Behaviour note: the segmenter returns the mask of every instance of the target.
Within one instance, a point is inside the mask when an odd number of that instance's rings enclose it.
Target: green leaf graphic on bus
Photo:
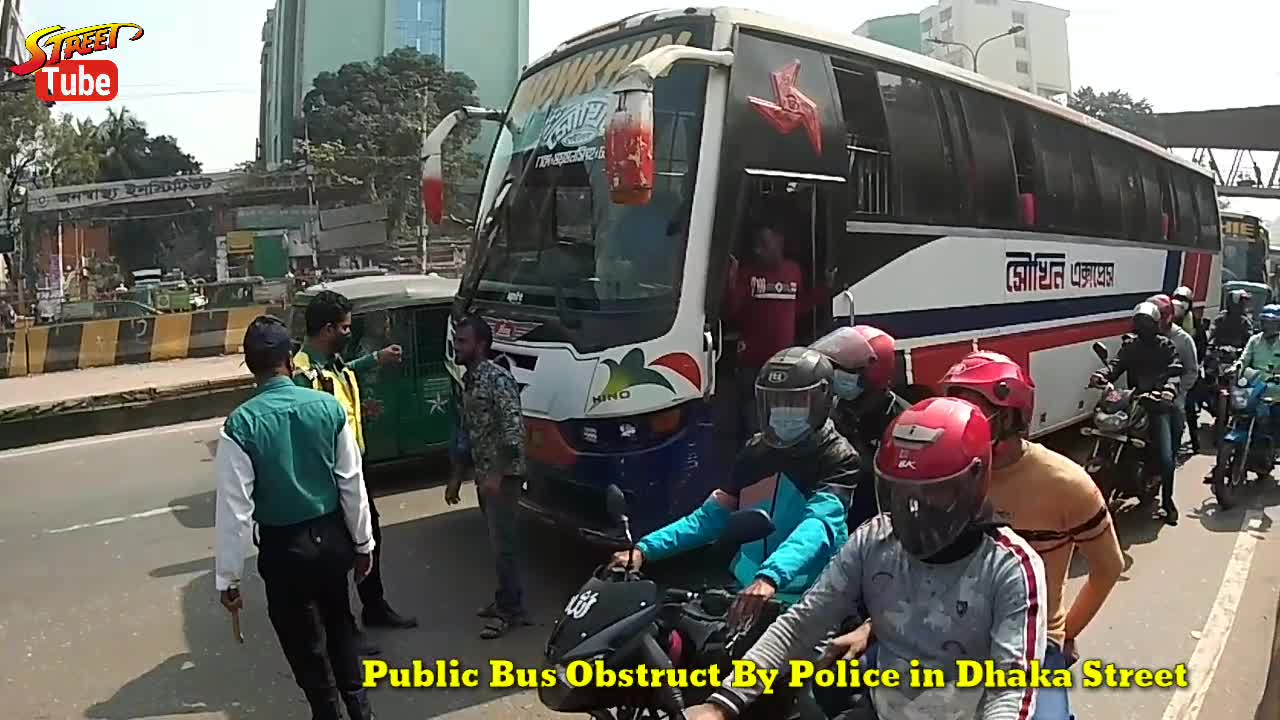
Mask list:
[[[602,392],[591,399],[593,406],[611,400],[623,399],[630,395],[626,392],[633,387],[648,385],[660,386],[675,394],[674,386],[659,372],[645,367],[645,359],[642,349],[636,348],[628,352],[620,362],[607,359],[602,361],[609,370],[609,379]]]

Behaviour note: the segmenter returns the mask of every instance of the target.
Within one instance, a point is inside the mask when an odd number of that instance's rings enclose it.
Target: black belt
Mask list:
[[[313,528],[337,522],[345,525],[341,509],[297,523],[277,526],[265,525],[255,523],[254,528],[253,539],[255,546],[261,547],[264,540],[271,541],[291,539]]]

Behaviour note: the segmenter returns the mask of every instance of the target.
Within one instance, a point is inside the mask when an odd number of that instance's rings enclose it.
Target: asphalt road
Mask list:
[[[243,646],[236,644],[213,589],[213,511],[212,456],[217,424],[205,422],[0,453],[0,549],[6,582],[0,589],[0,684],[7,716],[17,718],[209,718],[286,720],[309,717],[266,619],[261,581],[247,582]],[[1177,494],[1184,521],[1171,529],[1132,512],[1118,517],[1128,568],[1109,602],[1081,640],[1082,655],[1127,667],[1169,667],[1189,661],[1190,689],[1074,690],[1076,717],[1139,720],[1252,719],[1266,675],[1280,590],[1280,546],[1272,531],[1280,490],[1264,492],[1253,509],[1219,513],[1200,480],[1210,459],[1198,456],[1182,469]],[[436,469],[416,468],[378,478],[379,505],[384,521],[385,574],[394,606],[421,619],[417,630],[377,633],[390,663],[406,667],[415,659],[458,658],[468,667],[486,667],[490,657],[536,667],[551,621],[599,558],[544,530],[529,529],[531,607],[542,626],[525,628],[500,641],[481,641],[475,611],[492,592],[485,531],[469,487],[462,507],[445,507]],[[373,694],[379,717],[389,720],[420,718],[552,717],[529,691],[482,689],[379,689]],[[1078,584],[1083,565],[1072,571]]]

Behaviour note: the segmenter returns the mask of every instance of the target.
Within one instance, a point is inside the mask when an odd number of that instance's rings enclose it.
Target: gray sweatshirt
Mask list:
[[[1195,343],[1193,337],[1181,327],[1175,324],[1171,328],[1168,334],[1169,339],[1173,342],[1178,354],[1179,360],[1183,367],[1176,403],[1177,408],[1183,408],[1189,391],[1199,379],[1199,371]]]
[[[971,555],[949,564],[927,564],[909,555],[892,535],[889,516],[881,514],[859,528],[800,601],[777,619],[743,658],[761,668],[786,670],[791,660],[812,658],[812,649],[830,629],[855,612],[861,599],[869,611],[878,644],[877,668],[898,670],[903,680],[899,688],[873,687],[872,697],[879,720],[1029,720],[1035,711],[1034,688],[956,688],[956,660],[993,661],[995,669],[1030,669],[1032,660],[1043,662],[1046,640],[1047,589],[1042,561],[1037,553],[1013,531],[1002,527],[990,531]],[[732,714],[740,713],[763,691],[760,687],[734,688],[731,678],[709,699]],[[942,670],[948,680],[941,688],[915,689],[909,683],[912,659],[920,659],[920,667]]]

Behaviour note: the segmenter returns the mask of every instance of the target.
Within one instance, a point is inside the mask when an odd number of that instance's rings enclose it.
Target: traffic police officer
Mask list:
[[[360,389],[357,375],[380,365],[388,365],[400,362],[401,347],[392,345],[346,363],[341,356],[351,338],[352,306],[347,298],[333,291],[321,291],[308,304],[305,311],[306,341],[294,358],[296,384],[332,394],[345,409],[349,422],[353,428],[357,446],[362,454],[365,448]],[[402,616],[394,611],[387,602],[381,576],[380,548],[373,555],[373,568],[366,579],[357,585],[362,606],[362,619],[365,627],[413,628],[418,624],[415,618]],[[379,655],[380,649],[357,629],[357,641],[363,655]],[[378,510],[370,494],[374,538],[380,547],[382,540]]]
[[[369,720],[374,716],[362,684],[347,587],[347,573],[354,568],[357,579],[369,572],[375,541],[355,433],[341,405],[330,395],[294,385],[290,336],[282,321],[264,315],[251,322],[243,341],[245,361],[257,382],[257,393],[232,412],[223,425],[215,458],[216,487],[216,587],[227,610],[237,613],[243,604],[240,588],[251,523],[258,523],[258,570],[265,584],[267,612],[297,682],[310,702],[313,720],[341,720],[340,697],[351,720]],[[316,614],[324,627],[323,641]]]

